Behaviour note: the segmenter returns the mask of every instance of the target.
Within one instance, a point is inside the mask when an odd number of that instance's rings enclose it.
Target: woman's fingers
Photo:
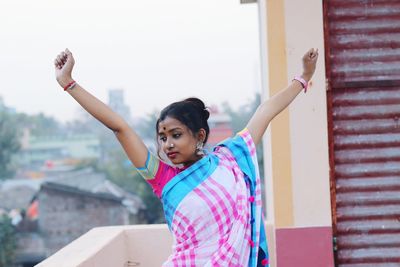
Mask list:
[[[68,57],[66,53],[64,51],[61,53],[62,57],[62,62],[65,63],[66,63]]]
[[[308,50],[303,58],[304,62],[315,61],[318,59],[318,49],[310,48],[312,49]]]
[[[54,62],[55,66],[59,68],[60,70],[63,67],[67,60],[67,56],[68,57],[66,53],[65,52],[61,52],[56,58]]]
[[[311,58],[312,58],[312,57],[314,53],[314,48],[311,48],[308,52],[308,57]]]
[[[314,49],[312,55],[311,59],[312,58],[313,59],[318,57],[318,49]]]
[[[318,50],[316,49],[315,53],[312,58],[312,61],[316,63],[316,62],[318,59],[319,53],[318,55]]]
[[[304,54],[303,59],[304,60],[306,61],[312,58],[314,51],[314,49],[312,48],[310,49]]]
[[[318,49],[311,48],[307,53],[308,54],[308,58],[311,59],[312,59],[318,56]]]
[[[60,55],[59,54],[55,60],[57,64],[57,65],[60,69],[62,67],[62,63]]]

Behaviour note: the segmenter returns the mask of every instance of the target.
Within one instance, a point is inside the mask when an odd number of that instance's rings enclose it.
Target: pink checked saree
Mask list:
[[[234,137],[223,142],[214,148],[214,151],[186,169],[182,170],[157,161],[150,157],[145,167],[138,169],[152,186],[156,195],[161,198],[167,223],[174,237],[173,253],[162,266],[268,266],[268,253],[261,208],[262,203],[260,181],[255,146],[248,131],[245,129]]]

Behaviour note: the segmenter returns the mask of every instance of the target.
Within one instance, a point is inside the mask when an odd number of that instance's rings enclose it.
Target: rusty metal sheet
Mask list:
[[[333,140],[335,169],[336,195],[336,212],[338,248],[337,258],[338,266],[346,266],[350,264],[380,264],[378,266],[391,266],[381,264],[392,264],[397,263],[400,267],[400,119],[400,88],[350,88],[333,90],[331,100],[333,105],[332,109]]]
[[[337,238],[337,252],[335,258],[336,266],[353,267],[381,266],[385,267],[400,266],[400,0],[324,0],[327,74],[329,85],[328,96],[330,155],[334,232]]]
[[[400,1],[396,0],[328,0],[329,40],[331,52],[330,56],[331,71],[332,83],[338,83],[360,81],[371,81],[400,80]]]

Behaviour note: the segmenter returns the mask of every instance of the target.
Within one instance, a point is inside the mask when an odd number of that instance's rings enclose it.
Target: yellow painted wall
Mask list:
[[[285,110],[273,120],[270,127],[271,135],[271,141],[272,173],[274,197],[274,222],[276,227],[292,227],[294,222],[293,211],[292,172],[291,168],[289,118],[289,111]],[[268,80],[269,95],[273,95],[287,86],[287,69],[286,38],[285,34],[284,1],[266,1],[267,34],[268,72],[269,79]]]

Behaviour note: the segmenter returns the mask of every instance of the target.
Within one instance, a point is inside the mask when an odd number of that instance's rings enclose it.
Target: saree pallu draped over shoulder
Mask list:
[[[213,151],[191,166],[174,176],[163,188],[161,198],[163,203],[165,216],[168,226],[174,237],[173,253],[162,266],[223,266],[268,266],[268,255],[266,238],[262,214],[261,187],[255,146],[248,131],[244,129],[233,138],[228,139],[215,147]]]

